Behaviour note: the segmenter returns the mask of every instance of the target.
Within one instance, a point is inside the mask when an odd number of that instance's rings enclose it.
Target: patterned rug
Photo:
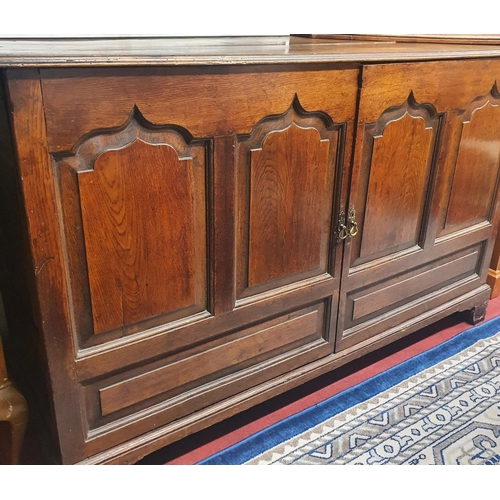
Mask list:
[[[500,465],[500,317],[465,331],[453,338],[384,372],[295,415],[289,417],[198,463],[203,464],[275,464],[288,465],[303,464],[318,465],[341,464],[471,464]]]

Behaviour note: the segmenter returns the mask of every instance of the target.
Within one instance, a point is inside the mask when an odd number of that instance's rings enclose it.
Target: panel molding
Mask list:
[[[458,117],[460,123],[457,143],[455,147],[456,153],[453,163],[453,169],[451,175],[450,187],[448,191],[446,211],[442,221],[440,237],[474,226],[482,222],[492,220],[495,203],[495,194],[498,190],[500,169],[500,94],[495,82],[488,94],[475,98]],[[478,170],[470,165],[474,163],[484,168],[481,176]],[[473,203],[463,207],[463,199],[473,200]],[[484,136],[489,127],[489,138]],[[475,132],[478,127],[481,133]],[[485,117],[485,113],[492,116]]]
[[[60,214],[66,264],[65,271],[70,284],[69,297],[72,329],[81,349],[164,325],[193,316],[193,321],[199,320],[199,313],[210,307],[207,262],[207,219],[208,201],[207,182],[210,183],[208,155],[209,142],[196,140],[187,131],[176,125],[152,125],[144,117],[134,105],[126,121],[119,127],[91,131],[80,138],[69,152],[51,154],[52,167],[58,182],[57,201],[61,208]],[[124,316],[120,325],[117,319],[99,324],[92,306],[92,293],[106,293],[107,287],[115,288],[103,275],[99,283],[92,279],[89,266],[94,270],[104,269],[105,263],[88,264],[87,245],[99,245],[93,233],[95,228],[104,230],[108,216],[112,229],[116,229],[116,264],[138,287],[132,298],[144,313],[130,314],[131,322]],[[162,262],[162,252],[169,254],[169,248],[148,242],[146,226],[156,222],[164,225],[168,221],[175,222],[179,234],[181,224],[189,224],[192,230],[174,247],[187,246],[193,249],[192,256],[179,257],[192,261],[186,284],[193,294],[192,300],[182,300],[183,306],[177,309],[161,311],[161,301],[171,300],[166,295],[149,300],[144,293],[150,279],[165,286],[169,271]],[[125,268],[127,263],[119,259],[135,260],[125,247],[121,253],[119,246],[125,239],[136,241],[125,244],[135,245],[138,252],[147,252],[148,258],[137,257],[140,269]],[[133,171],[143,175],[144,169],[148,171],[147,180],[151,179],[151,192],[144,192],[145,183],[134,184]],[[190,216],[184,221],[173,212],[189,207]],[[151,154],[155,155],[155,162],[139,164],[136,159]],[[110,178],[95,169],[97,165],[105,165]],[[167,242],[167,233],[158,228],[161,241]],[[175,177],[172,183],[167,176],[162,186],[166,171]],[[105,204],[97,211],[100,202],[92,201],[94,196]],[[120,158],[125,159],[125,169],[118,163]],[[163,272],[155,272],[154,267],[159,265]],[[94,258],[96,252],[90,249],[90,257]],[[133,196],[126,196],[124,189],[131,192]],[[113,233],[105,239],[107,245]],[[148,292],[160,294],[160,290]],[[151,236],[158,239],[158,234]],[[104,301],[97,299],[97,304]]]
[[[425,248],[428,244],[428,225],[430,206],[435,187],[438,155],[437,151],[441,133],[443,113],[439,113],[431,103],[418,103],[411,90],[406,100],[400,105],[390,107],[383,111],[375,122],[364,125],[361,133],[364,135],[360,163],[359,183],[356,206],[357,220],[360,230],[360,236],[351,241],[351,263],[349,273],[355,272],[358,266],[374,265],[394,255]],[[369,234],[365,230],[365,220],[371,207],[377,210],[386,210],[386,204],[372,198],[379,195],[373,187],[374,177],[373,161],[377,146],[382,147],[382,142],[389,129],[397,123],[414,128],[419,126],[428,133],[425,158],[419,159],[426,162],[426,168],[415,181],[418,185],[413,191],[403,195],[418,205],[414,224],[411,228],[405,223],[405,235],[397,225],[399,212],[390,220],[385,221],[380,234],[384,234],[383,241],[387,240],[387,232],[393,230],[394,244],[381,249],[377,242],[368,243]],[[421,192],[423,187],[423,193],[419,200],[415,199],[415,194]],[[373,232],[380,224],[372,224]],[[412,154],[422,154],[416,148]],[[401,175],[400,168],[395,173]],[[414,233],[408,234],[414,227]],[[390,146],[395,141],[389,141]],[[414,147],[413,141],[409,146]],[[395,134],[395,129],[390,132]]]
[[[303,109],[296,94],[290,106],[283,114],[268,116],[259,121],[249,134],[236,136],[235,148],[237,198],[236,245],[236,304],[260,299],[291,284],[326,274],[333,276],[337,272],[332,268],[332,217],[338,204],[345,135],[345,124],[335,124],[326,113],[319,111],[309,112]],[[290,152],[294,142],[300,140],[301,153],[293,156]],[[308,220],[306,227],[294,219],[294,211],[301,212],[303,220]],[[306,199],[303,195],[309,191],[316,192],[316,198]],[[279,256],[273,254],[272,250],[286,258],[281,262]],[[294,249],[301,245],[300,256]],[[302,164],[311,161],[315,164]]]

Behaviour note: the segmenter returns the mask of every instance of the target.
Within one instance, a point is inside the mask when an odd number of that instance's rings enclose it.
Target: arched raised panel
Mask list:
[[[460,228],[468,222],[473,223],[491,219],[500,161],[500,100],[494,88],[490,95],[473,103],[463,115],[461,133],[449,202],[446,217],[445,229]]]
[[[76,324],[81,334],[140,329],[143,322],[157,317],[160,324],[187,317],[207,308],[207,256],[205,147],[189,140],[188,136],[173,128],[148,127],[136,110],[122,132],[94,135],[81,142],[72,156],[60,157],[57,162],[61,180],[61,201],[65,207],[65,232],[68,245],[69,271]],[[84,315],[92,317],[80,319],[79,310]],[[81,306],[84,300],[90,307]]]
[[[430,198],[434,182],[435,144],[439,128],[440,118],[430,105],[417,105],[411,93],[404,105],[386,110],[376,123],[366,125],[363,142],[363,152],[361,160],[361,190],[360,197],[363,206],[356,207],[359,216],[360,238],[353,238],[352,264],[356,265],[387,256],[414,246],[423,247],[426,232],[425,207]]]
[[[306,113],[296,98],[289,110],[281,116],[266,118],[256,125],[249,136],[238,138],[236,160],[238,194],[237,199],[237,298],[253,295],[328,272],[329,254],[331,235],[333,202],[337,188],[337,155],[341,138],[341,126],[332,124],[330,119],[322,113]]]

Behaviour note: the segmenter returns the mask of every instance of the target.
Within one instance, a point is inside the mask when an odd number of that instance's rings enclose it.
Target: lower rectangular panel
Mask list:
[[[447,262],[427,270],[417,275],[402,279],[399,282],[388,285],[353,299],[353,312],[352,319],[356,320],[378,311],[399,302],[402,297],[413,296],[430,289],[435,286],[456,278],[465,274],[472,274],[476,268],[479,255],[479,251],[472,251],[471,253],[458,257]]]
[[[446,308],[447,303],[478,288],[481,284],[481,279],[476,275],[464,279],[440,289],[395,309],[389,313],[380,316],[344,331],[343,337],[336,342],[336,353],[355,345],[399,328],[403,332],[407,330],[409,324],[413,324],[413,318],[417,324],[421,317],[425,317],[426,312],[439,308],[441,309]]]
[[[401,275],[348,292],[345,298],[345,306],[343,316],[343,330],[338,332],[336,351],[343,350],[405,323],[428,310],[452,300],[478,287],[480,279],[479,274],[483,256],[484,242],[478,244],[408,271]]]
[[[188,358],[112,385],[99,390],[102,415],[107,415],[154,396],[159,393],[163,393],[235,365],[264,353],[269,352],[315,334],[318,328],[318,309],[279,324],[265,328],[247,336],[214,348]]]
[[[110,438],[117,444],[157,426],[166,424],[219,401],[332,353],[332,345],[327,342],[329,298],[308,307],[229,335],[224,343],[216,345],[172,363],[161,361],[146,367],[90,383],[84,389],[89,429],[88,453],[100,452],[101,436],[109,447]]]

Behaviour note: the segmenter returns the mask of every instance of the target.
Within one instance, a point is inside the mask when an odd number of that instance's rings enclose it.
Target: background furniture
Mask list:
[[[500,96],[496,84],[500,75],[500,47],[484,45],[348,42],[279,37],[258,39],[176,40],[26,41],[0,44],[0,63],[6,67],[1,122],[4,131],[2,201],[11,214],[1,224],[11,246],[5,249],[6,296],[12,305],[10,316],[20,375],[63,463],[126,463],[332,369],[456,311],[469,310],[472,324],[483,319],[490,292],[486,279],[499,219]],[[34,353],[28,369],[24,359]]]
[[[8,377],[3,352],[2,342],[0,338],[0,465],[18,464],[25,430],[27,422],[28,412],[26,401],[20,393],[14,387]]]
[[[491,286],[491,298],[497,297],[500,293],[500,238],[497,234],[496,242],[494,247],[493,254],[489,270],[488,271],[487,283]]]

